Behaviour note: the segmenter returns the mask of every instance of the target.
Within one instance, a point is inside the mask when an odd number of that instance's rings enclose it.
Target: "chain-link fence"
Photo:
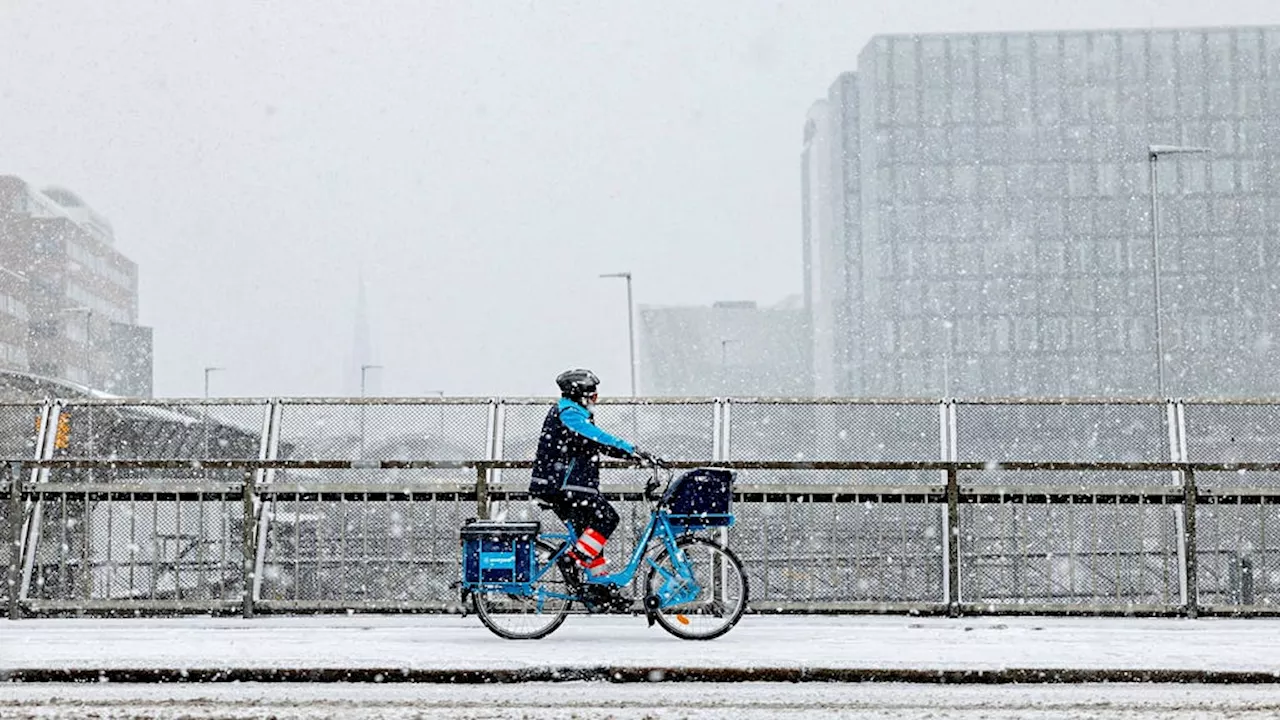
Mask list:
[[[1197,474],[1198,488],[1208,494],[1197,507],[1197,583],[1201,602],[1208,606],[1251,610],[1263,610],[1280,607],[1280,507],[1278,498],[1264,494],[1269,490],[1280,494],[1280,472],[1236,472],[1202,472]],[[1280,405],[1263,402],[1229,401],[1180,402],[1175,408],[1182,442],[1182,458],[1190,461],[1220,463],[1253,463],[1274,461],[1280,452]],[[1232,491],[1252,489],[1265,492],[1252,497],[1232,497]]]
[[[29,458],[38,456],[37,446],[45,413],[47,409],[47,403],[7,403],[0,403],[0,457]],[[17,479],[10,477],[0,477],[0,545],[0,557],[7,569],[5,580],[0,586],[0,598],[7,604],[16,594],[18,579],[15,570],[21,566],[20,543],[15,541],[15,532],[20,532],[23,513],[20,508],[15,511],[13,486]]]
[[[1045,496],[1023,495],[1006,497],[1004,502],[974,502],[961,506],[962,596],[966,602],[982,606],[1036,609],[1108,607],[1152,611],[1182,605],[1177,514],[1178,508],[1146,502],[1121,503],[1113,496],[1080,495],[1067,502],[1050,502]]]
[[[736,526],[713,534],[729,542],[745,563],[756,611],[880,611],[1271,612],[1280,604],[1280,478],[1279,403],[994,400],[957,402],[766,399],[602,401],[595,413],[601,427],[684,464],[733,465],[738,471]],[[163,401],[72,400],[0,405],[0,447],[10,460],[23,460],[16,496],[0,484],[0,528],[8,577],[3,596],[12,614],[66,611],[398,609],[439,610],[457,607],[458,527],[477,514],[540,519],[546,532],[563,525],[526,498],[528,469],[551,399],[367,399]],[[623,517],[609,552],[619,558],[633,547],[648,518],[640,470],[605,469],[601,484]]]
[[[20,585],[22,596],[33,608],[53,610],[87,607],[116,610],[140,608],[164,609],[236,607],[240,603],[245,552],[242,540],[244,516],[238,490],[224,492],[188,491],[156,484],[147,489],[121,480],[118,490],[107,490],[116,473],[106,467],[93,469],[95,475],[108,481],[95,487],[60,482],[41,485],[32,494],[31,533],[27,541],[28,556],[22,567]]]

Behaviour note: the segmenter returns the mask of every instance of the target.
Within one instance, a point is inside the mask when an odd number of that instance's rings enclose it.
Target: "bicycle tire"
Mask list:
[[[555,631],[564,622],[572,605],[572,600],[553,600],[557,609],[550,612],[544,612],[540,609],[528,607],[530,603],[536,604],[536,600],[492,592],[476,592],[472,594],[473,608],[486,628],[500,637],[512,640],[534,640],[542,638]],[[532,623],[530,629],[523,631],[508,628],[497,618],[502,617],[512,617],[517,615],[524,618],[545,618],[542,624]],[[551,567],[535,586],[549,583],[558,583],[566,592],[570,586],[559,563]],[[496,612],[490,607],[496,597],[506,598],[518,606],[524,605],[530,612],[505,614]],[[548,562],[560,548],[544,541],[538,541],[536,557],[539,564]]]
[[[700,595],[697,600],[654,611],[656,621],[670,634],[685,640],[710,640],[722,636],[735,626],[745,612],[749,595],[747,575],[735,554],[725,546],[706,538],[694,536],[685,536],[676,541],[677,549],[683,552],[687,561],[694,565],[695,579],[700,570],[707,571],[707,564],[714,577],[716,562],[706,563],[705,558],[689,557],[704,550],[712,557],[720,557],[732,571],[724,576],[724,584],[730,588],[736,580],[739,591],[732,607],[726,615],[718,614],[716,610],[722,601],[718,599],[706,600]],[[651,566],[645,580],[645,596],[655,595],[661,585],[658,568],[673,569],[668,549],[664,548],[653,560],[657,567]],[[689,618],[691,614],[699,620],[713,614],[720,622],[699,633]],[[700,582],[704,588],[714,587],[714,579],[705,584]]]

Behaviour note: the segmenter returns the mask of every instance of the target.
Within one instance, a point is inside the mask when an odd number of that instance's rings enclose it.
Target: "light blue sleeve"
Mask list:
[[[635,446],[604,431],[590,422],[586,411],[576,404],[566,403],[561,412],[560,417],[565,426],[570,430],[600,444],[619,449],[629,454],[634,454]]]

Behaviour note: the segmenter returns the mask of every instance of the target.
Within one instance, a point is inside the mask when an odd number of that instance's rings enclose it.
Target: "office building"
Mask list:
[[[802,159],[806,309],[813,327],[814,377],[818,390],[857,396],[1152,396],[1157,392],[1149,147],[1207,148],[1208,152],[1159,155],[1160,273],[1166,396],[1280,395],[1280,280],[1280,179],[1280,28],[1240,28],[876,36],[860,54],[856,73],[842,74],[806,117]]]

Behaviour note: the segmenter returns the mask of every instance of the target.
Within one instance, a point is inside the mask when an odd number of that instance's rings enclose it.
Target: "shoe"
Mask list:
[[[630,610],[632,606],[632,599],[623,595],[620,588],[614,585],[590,584],[584,590],[584,602],[589,612],[595,613],[604,612],[624,612]]]
[[[607,560],[603,555],[599,555],[591,559],[585,560],[575,556],[575,560],[580,570],[589,577],[598,577],[606,573]]]

